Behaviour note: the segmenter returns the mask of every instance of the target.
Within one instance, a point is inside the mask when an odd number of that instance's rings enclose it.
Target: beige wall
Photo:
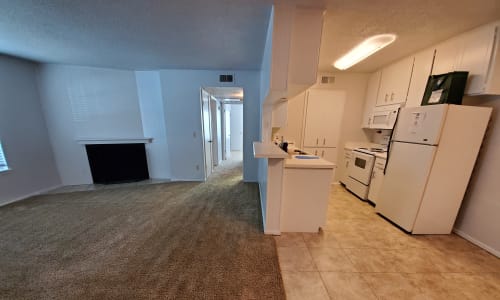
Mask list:
[[[486,249],[500,257],[500,143],[500,96],[483,96],[479,97],[464,97],[463,104],[481,106],[486,106],[494,108],[491,122],[488,129],[473,173],[458,217],[455,226],[455,231],[466,238],[480,245]]]
[[[369,141],[367,133],[361,128],[366,90],[369,74],[357,73],[334,73],[330,74],[319,74],[324,75],[335,76],[335,80],[333,84],[315,84],[311,88],[339,90],[345,90],[347,97],[344,108],[344,113],[342,121],[337,162],[341,161],[341,157],[343,154],[342,148],[346,141],[350,141],[365,142]],[[281,138],[282,134],[286,140],[295,141],[301,148],[300,141],[302,140],[303,124],[305,101],[305,93],[301,94],[288,100],[288,124],[286,128],[282,128],[276,132]],[[339,179],[335,178],[336,182]]]

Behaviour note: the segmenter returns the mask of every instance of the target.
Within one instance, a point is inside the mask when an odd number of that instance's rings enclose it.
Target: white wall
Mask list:
[[[259,126],[259,137],[254,141],[262,141],[267,132],[270,136],[271,124],[271,108],[266,111],[263,105],[270,89],[271,71],[272,47],[273,30],[274,20],[274,7],[271,9],[267,33],[260,74],[260,101],[259,105],[261,108],[259,118],[260,121]],[[267,183],[268,159],[262,158],[258,160],[258,178],[261,206],[262,214],[264,225],[265,227],[267,199]]]
[[[464,97],[463,103],[469,105],[485,106],[494,108],[492,118],[481,150],[457,219],[455,225],[455,229],[458,233],[482,246],[490,251],[500,257],[500,186],[499,182],[500,174],[500,96],[483,96],[481,97]]]
[[[223,84],[218,82],[220,74],[228,73],[226,71],[206,70],[161,70],[160,73],[165,111],[165,118],[171,166],[172,180],[195,180],[200,181],[204,179],[203,167],[204,163],[203,157],[200,92],[200,87],[227,86],[243,87],[244,93],[244,149],[243,176],[245,181],[257,181],[257,161],[253,156],[252,142],[259,139],[260,104],[259,99],[259,71],[234,71],[228,72],[235,75],[235,82]]]
[[[135,75],[134,71],[59,65],[42,65],[39,70],[39,84],[40,96],[54,153],[60,176],[64,185],[87,184],[92,183],[90,169],[84,146],[77,143],[77,138],[135,138],[143,136],[143,130]]]
[[[160,78],[159,72],[155,71],[135,71],[141,115],[142,124],[144,136],[153,138],[153,142],[146,145],[146,149],[148,162],[148,166],[150,177],[156,179],[171,179],[169,156],[168,145],[164,118],[165,114],[164,110]]]
[[[0,56],[0,136],[9,166],[12,170],[0,174],[0,205],[17,200],[36,193],[57,187],[61,184],[57,171],[39,99],[36,81],[36,65],[29,62],[5,56]]]
[[[243,143],[243,105],[239,104],[232,104],[230,114],[230,125],[231,137],[230,141],[231,147],[231,151],[242,151]]]

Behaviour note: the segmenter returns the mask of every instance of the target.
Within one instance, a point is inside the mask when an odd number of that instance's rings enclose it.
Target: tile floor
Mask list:
[[[275,237],[277,245],[282,275],[288,299],[450,299],[500,299],[500,259],[456,235],[413,236],[406,234],[376,214],[373,207],[355,197],[339,185],[332,189],[328,211],[328,220],[324,229],[318,234],[288,233]]]

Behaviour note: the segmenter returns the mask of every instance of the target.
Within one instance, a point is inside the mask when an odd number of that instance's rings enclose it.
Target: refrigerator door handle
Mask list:
[[[389,162],[392,150],[392,147],[389,146],[387,154],[386,162],[384,168],[383,173],[385,176],[387,168],[387,167],[389,164]],[[389,143],[389,145],[393,143],[392,139]]]

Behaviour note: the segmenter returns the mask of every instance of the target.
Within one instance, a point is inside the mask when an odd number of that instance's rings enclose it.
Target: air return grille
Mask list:
[[[231,74],[223,74],[219,75],[219,82],[233,82],[233,75]]]
[[[333,84],[335,81],[335,77],[333,76],[321,76],[321,84]]]

